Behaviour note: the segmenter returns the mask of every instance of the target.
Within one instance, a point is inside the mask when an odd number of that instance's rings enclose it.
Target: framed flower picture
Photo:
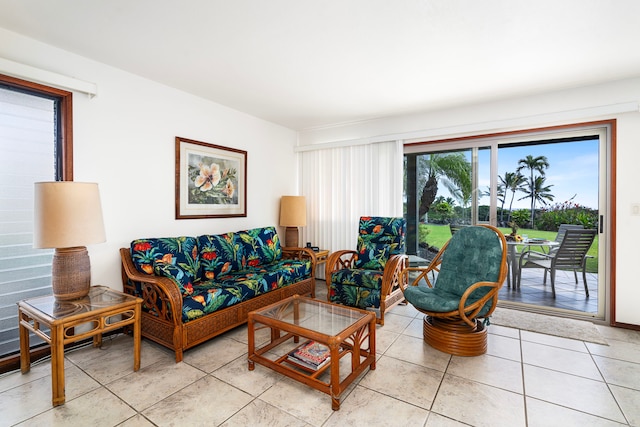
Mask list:
[[[247,151],[176,137],[175,144],[175,207],[176,219],[183,219],[237,217],[247,217],[246,194]]]

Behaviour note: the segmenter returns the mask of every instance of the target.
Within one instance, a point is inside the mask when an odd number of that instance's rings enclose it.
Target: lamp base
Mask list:
[[[86,247],[61,248],[56,248],[52,262],[52,285],[54,297],[58,300],[72,300],[81,298],[89,294],[91,278],[90,263],[90,259]]]
[[[298,227],[286,227],[285,232],[285,246],[288,247],[299,247],[299,232]]]

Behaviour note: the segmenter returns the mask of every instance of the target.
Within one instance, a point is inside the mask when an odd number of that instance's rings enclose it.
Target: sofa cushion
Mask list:
[[[161,263],[165,265],[159,267],[159,272],[165,276],[173,277],[183,286],[196,280],[199,272],[199,257],[195,238],[183,236],[172,238],[158,238],[138,239],[131,242],[130,248],[133,262],[137,269],[142,272],[150,275],[156,273],[156,264]],[[166,265],[172,266],[170,269]]]
[[[204,280],[216,279],[219,275],[241,271],[251,267],[258,267],[281,259],[282,253],[280,242],[275,227],[263,227],[243,231],[227,233],[220,235],[202,235],[197,238],[200,253],[201,265],[200,277]]]
[[[154,273],[158,276],[168,277],[174,281],[178,287],[182,295],[186,295],[188,293],[187,290],[192,286],[192,282],[180,267],[172,264],[165,263],[161,261],[156,261],[154,265]]]
[[[220,274],[215,279],[197,282],[190,288],[186,289],[192,293],[183,298],[183,321],[187,322],[215,311],[247,300],[275,289],[293,284],[310,277],[311,271],[311,261],[283,260],[259,267],[250,267],[242,271],[234,271]]]
[[[210,286],[192,286],[191,295],[183,296],[182,319],[185,323],[221,309],[231,306],[249,298],[244,297],[241,290],[236,287],[227,287],[223,288],[216,286],[214,282],[205,282]]]
[[[217,278],[220,274],[224,274],[239,270],[238,253],[241,249],[236,238],[236,233],[231,232],[219,235],[202,235],[197,237],[201,269],[198,276],[203,280],[209,280]]]
[[[248,267],[258,267],[263,265],[272,263],[281,259],[282,253],[280,242],[275,227],[271,226],[236,232],[236,238],[241,249],[238,253],[240,256],[239,262],[241,271]]]

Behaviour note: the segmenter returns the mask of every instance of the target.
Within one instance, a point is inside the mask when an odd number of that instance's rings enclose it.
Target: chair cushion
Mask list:
[[[375,217],[360,217],[359,232],[357,247],[358,257],[354,267],[370,270],[384,270],[386,263],[391,255],[404,253],[405,249],[405,222],[403,218]]]
[[[343,269],[335,272],[331,275],[331,282],[329,285],[329,301],[332,302],[359,308],[374,307],[379,307],[383,274],[381,271],[373,270]]]
[[[427,311],[440,313],[444,313],[458,310],[460,297],[439,288],[430,288],[426,286],[410,286],[405,289],[404,294],[406,300],[417,308]],[[487,302],[477,317],[481,317],[487,313],[491,306],[491,302]],[[475,303],[480,298],[468,298],[467,305]]]
[[[459,299],[472,284],[483,281],[496,282],[499,276],[503,251],[500,239],[493,230],[483,227],[465,227],[456,233],[451,239],[444,253],[440,270],[433,287],[454,295]],[[482,287],[473,292],[472,298],[477,299],[487,294],[491,289],[487,287]]]

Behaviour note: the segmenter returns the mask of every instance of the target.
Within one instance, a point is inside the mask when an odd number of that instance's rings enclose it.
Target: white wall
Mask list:
[[[280,195],[296,194],[296,179],[294,145],[298,137],[294,131],[87,59],[32,40],[0,28],[0,57],[97,84],[99,94],[93,99],[75,92],[73,97],[74,125],[74,180],[99,182],[107,237],[107,243],[89,246],[93,283],[122,289],[118,249],[128,245],[133,238],[219,233],[269,225],[277,225]],[[174,203],[175,140],[177,136],[248,151],[247,218],[175,220]]]
[[[637,308],[637,303],[640,299],[640,283],[636,269],[638,262],[640,234],[640,216],[631,216],[631,205],[640,203],[640,191],[637,184],[640,180],[640,114],[637,109],[640,98],[640,77],[611,83],[536,95],[420,114],[395,117],[305,130],[300,135],[301,150],[317,147],[357,143],[369,141],[402,140],[407,141],[444,139],[459,136],[497,132],[608,119],[617,119],[617,165],[616,218],[617,222],[616,263],[614,267],[616,276],[616,322],[640,325],[640,312]]]

